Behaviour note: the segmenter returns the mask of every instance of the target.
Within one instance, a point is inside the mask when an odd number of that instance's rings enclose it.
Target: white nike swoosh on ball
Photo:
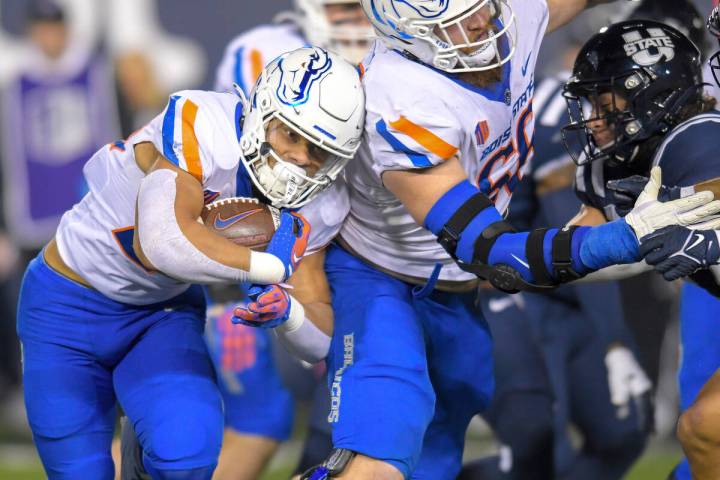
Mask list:
[[[510,255],[517,261],[524,266],[529,269],[530,268],[528,263],[525,262],[516,256],[517,255],[512,254]]]

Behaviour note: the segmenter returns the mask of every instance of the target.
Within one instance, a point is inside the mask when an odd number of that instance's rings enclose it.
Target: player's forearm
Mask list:
[[[590,272],[613,264],[635,262],[638,258],[638,243],[632,230],[623,220],[595,227],[573,227],[560,229],[540,229],[532,232],[518,233],[502,218],[488,198],[466,180],[458,184],[444,194],[428,213],[425,219],[425,227],[438,236],[438,240],[463,269],[488,279],[499,288],[508,290],[529,289],[535,286],[544,288],[570,281]],[[507,281],[506,288],[499,286]]]
[[[642,260],[641,262],[619,265],[613,265],[590,273],[577,281],[579,283],[605,282],[610,281],[615,281],[633,277],[652,270],[652,267]]]
[[[332,331],[332,306],[322,304],[310,304],[303,306],[294,297],[291,309],[288,321],[274,329],[276,335],[281,344],[294,356],[304,361],[312,364],[322,361],[327,355],[330,347]]]
[[[205,284],[249,281],[262,284],[279,283],[285,276],[284,266],[280,260],[266,253],[252,252],[214,234],[194,220],[199,213],[186,205],[193,205],[192,190],[196,186],[189,186],[190,193],[186,193],[176,171],[162,168],[148,174],[141,184],[138,196],[137,215],[137,228],[140,250],[154,267],[167,275],[184,282]]]

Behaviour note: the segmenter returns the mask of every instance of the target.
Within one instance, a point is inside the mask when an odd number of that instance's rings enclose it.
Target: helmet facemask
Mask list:
[[[289,208],[298,208],[306,204],[317,194],[328,187],[338,176],[352,156],[344,155],[323,143],[322,139],[287,120],[277,111],[263,117],[261,122],[257,123],[248,138],[252,138],[252,144],[248,146],[244,159],[248,172],[259,191],[275,206]],[[322,158],[321,166],[310,175],[305,168],[282,156],[273,145],[277,143],[273,137],[274,130],[283,128],[307,141],[307,149],[315,153],[307,152],[309,156]],[[246,151],[245,145],[240,146]]]
[[[570,122],[562,130],[563,141],[566,149],[578,166],[597,160],[605,161],[610,165],[645,164],[663,135],[679,122],[678,117],[681,108],[688,103],[688,98],[695,90],[665,90],[658,93],[653,87],[653,75],[650,71],[632,70],[607,79],[578,81],[574,76],[567,83],[562,93],[567,103]],[[608,136],[601,146],[596,138],[603,134]]]

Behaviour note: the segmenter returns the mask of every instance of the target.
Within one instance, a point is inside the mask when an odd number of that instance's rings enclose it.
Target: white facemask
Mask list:
[[[460,57],[466,62],[468,67],[484,67],[488,65],[492,62],[498,60],[497,49],[497,40],[494,40],[484,45],[483,45],[471,54],[461,54]]]
[[[258,182],[265,187],[270,195],[288,200],[292,198],[296,195],[298,189],[306,183],[304,169],[291,163],[276,160],[275,165],[271,168],[266,161],[257,166]]]

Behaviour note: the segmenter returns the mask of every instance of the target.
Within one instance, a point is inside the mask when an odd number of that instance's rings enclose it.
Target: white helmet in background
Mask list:
[[[380,38],[391,48],[409,53],[424,63],[450,73],[490,70],[502,65],[510,60],[515,51],[517,35],[515,15],[508,0],[361,0],[361,4]],[[493,25],[487,34],[475,39],[470,39],[460,23],[483,8],[489,9]],[[454,43],[448,31],[456,26],[464,37],[460,43]],[[471,48],[470,54],[465,52]]]
[[[296,20],[309,44],[317,45],[341,55],[348,61],[355,64],[359,63],[367,52],[370,42],[375,36],[373,29],[369,24],[360,26],[356,25],[334,25],[330,23],[326,11],[326,6],[333,5],[359,5],[359,0],[294,0],[295,9],[297,14]]]
[[[305,47],[283,54],[264,68],[248,99],[243,98],[245,105],[240,146],[243,154],[241,159],[256,187],[275,207],[297,208],[307,203],[335,180],[359,147],[364,125],[365,99],[358,71],[340,56],[318,47]],[[303,168],[285,160],[273,149],[266,137],[267,126],[275,118],[287,127],[327,153],[327,157],[318,171],[309,177]]]

